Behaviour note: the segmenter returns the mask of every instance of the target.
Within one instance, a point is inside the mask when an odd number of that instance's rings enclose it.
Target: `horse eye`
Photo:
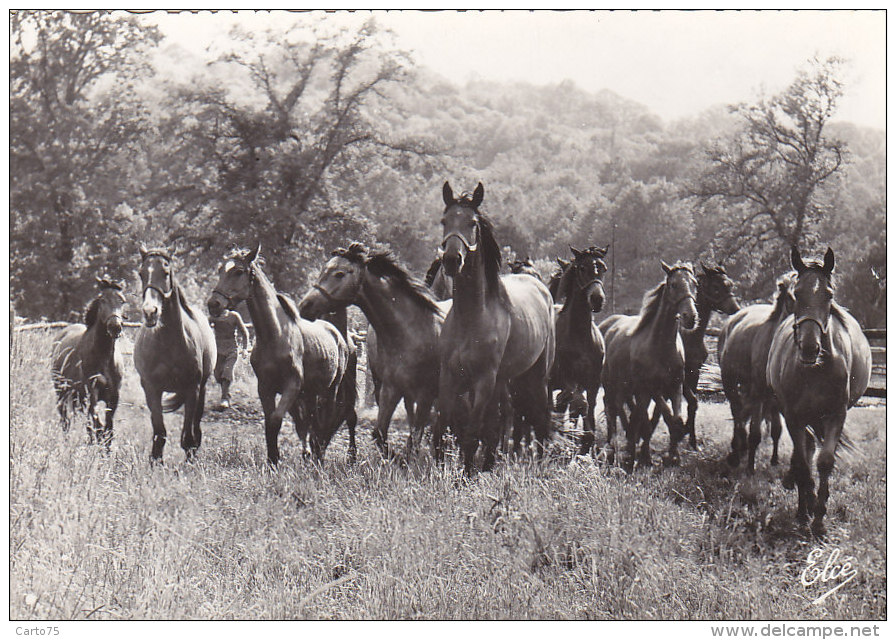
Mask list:
[[[341,271],[334,273],[334,277],[338,279],[341,279],[345,277],[346,273],[342,271]]]

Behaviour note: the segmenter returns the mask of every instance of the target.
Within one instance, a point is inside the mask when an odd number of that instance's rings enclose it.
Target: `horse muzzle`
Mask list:
[[[724,313],[728,315],[731,315],[739,311],[741,307],[733,296],[727,299],[721,308]]]
[[[463,268],[464,262],[464,255],[458,246],[453,248],[447,248],[442,256],[442,264],[445,274],[451,277],[455,277],[460,273]]]
[[[679,308],[678,317],[680,320],[682,328],[689,330],[693,329],[697,325],[698,314],[692,297],[688,296],[680,303]]]
[[[223,311],[226,305],[221,302],[219,294],[214,293],[207,299],[207,307],[209,312],[212,316],[216,316],[220,315]]]
[[[106,332],[111,338],[116,339],[121,335],[123,329],[123,325],[120,317],[114,316],[107,320],[106,325]]]
[[[144,319],[145,326],[152,328],[156,326],[159,320],[161,313],[160,307],[145,304],[142,310]]]
[[[315,290],[308,291],[297,306],[301,317],[311,321],[318,320],[325,312],[325,308],[326,299],[319,291]]]
[[[587,294],[589,303],[592,311],[597,312],[601,311],[605,302],[605,293],[602,286],[599,282],[597,282],[590,286]]]

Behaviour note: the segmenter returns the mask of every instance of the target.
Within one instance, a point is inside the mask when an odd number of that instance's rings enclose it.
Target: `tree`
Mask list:
[[[819,187],[838,173],[845,159],[845,144],[824,134],[844,89],[838,77],[843,62],[836,57],[823,61],[813,60],[782,93],[761,100],[756,104],[740,104],[730,108],[741,118],[743,126],[735,136],[718,142],[708,150],[708,165],[693,191],[704,211],[717,211],[711,201],[719,199],[730,215],[723,221],[716,244],[723,255],[740,257],[751,256],[753,264],[762,264],[764,276],[773,278],[775,273],[767,274],[767,264],[783,265],[787,247],[813,239],[812,234],[819,221],[824,217],[826,203],[818,197]]]
[[[231,48],[209,66],[225,80],[197,87],[181,87],[173,93],[174,113],[192,116],[168,122],[183,140],[177,154],[192,171],[180,175],[167,169],[171,178],[165,191],[173,220],[179,212],[189,212],[168,226],[171,237],[181,239],[187,250],[262,237],[272,277],[299,285],[306,275],[302,267],[347,238],[369,239],[370,216],[345,187],[347,181],[363,182],[363,176],[382,171],[391,162],[427,162],[433,153],[431,143],[402,138],[390,124],[402,115],[390,98],[390,91],[408,81],[405,54],[385,46],[373,19],[354,30],[327,32],[325,23],[298,24],[288,29],[252,34],[236,29],[231,33]],[[165,198],[157,198],[154,207],[164,204]]]
[[[106,228],[125,222],[112,213],[127,186],[127,159],[142,131],[141,108],[132,91],[134,81],[146,71],[146,53],[161,37],[155,29],[140,25],[134,17],[119,17],[106,12],[77,13],[28,11],[11,14],[10,94],[11,280],[19,308],[28,313],[48,313],[62,316],[82,303],[92,288],[93,271],[120,262],[102,242],[109,235],[121,237],[123,228],[107,235]]]

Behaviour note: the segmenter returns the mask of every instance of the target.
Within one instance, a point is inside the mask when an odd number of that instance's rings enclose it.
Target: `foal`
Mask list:
[[[86,403],[91,424],[87,429],[90,441],[110,445],[113,433],[113,417],[117,407],[122,377],[122,364],[121,353],[116,350],[117,339],[122,333],[123,310],[126,300],[123,291],[125,283],[97,277],[100,294],[90,302],[84,315],[85,324],[74,324],[65,328],[54,342],[52,350],[52,374],[57,396],[57,406],[64,432],[69,429],[71,419],[69,413],[71,408],[83,409]],[[99,401],[105,402],[105,421],[100,421],[96,408]]]

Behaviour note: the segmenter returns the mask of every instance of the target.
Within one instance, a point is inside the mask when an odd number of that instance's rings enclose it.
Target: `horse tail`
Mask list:
[[[185,396],[181,393],[172,393],[162,404],[162,411],[168,413],[173,412],[182,407],[185,401]]]

